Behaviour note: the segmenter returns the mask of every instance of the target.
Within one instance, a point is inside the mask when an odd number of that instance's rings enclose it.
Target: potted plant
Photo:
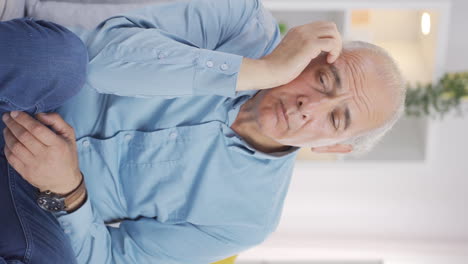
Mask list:
[[[461,112],[460,104],[468,99],[468,72],[464,72],[462,73],[455,73],[445,74],[437,83],[433,84],[431,83],[423,85],[419,83],[414,86],[409,85],[407,92],[405,104],[406,108],[406,115],[419,117],[428,116],[436,117],[437,116],[442,117],[454,108]]]

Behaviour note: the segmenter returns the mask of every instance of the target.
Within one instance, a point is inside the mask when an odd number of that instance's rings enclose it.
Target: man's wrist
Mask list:
[[[39,188],[39,192],[43,193],[41,192],[49,191],[56,194],[61,196],[65,196],[70,193],[78,187],[81,182],[83,178],[83,175],[82,175],[80,170],[79,169],[75,172],[74,172],[72,176],[66,176],[67,179],[71,179],[65,184],[62,184],[58,186],[57,185],[45,187],[41,187]]]
[[[276,78],[269,67],[268,62],[262,59],[252,59],[244,57],[242,62],[238,76],[236,91],[257,90],[272,88],[278,86],[279,84],[276,80]]]
[[[64,201],[65,210],[69,213],[73,212],[74,211],[80,207],[85,201],[87,196],[87,192],[84,177],[80,171],[81,179],[80,184],[70,193],[64,196],[65,200]]]
[[[86,201],[87,199],[87,191],[85,190],[83,194],[76,200],[72,203],[68,205],[66,203],[65,207],[65,211],[69,214],[72,213],[80,208],[81,208]]]
[[[63,194],[54,193],[48,190],[44,192],[39,193],[37,201],[38,205],[42,208],[47,211],[54,212],[65,212],[70,213],[78,209],[86,200],[87,195],[85,182],[84,177],[80,172],[81,179],[78,185],[72,190],[69,193]]]

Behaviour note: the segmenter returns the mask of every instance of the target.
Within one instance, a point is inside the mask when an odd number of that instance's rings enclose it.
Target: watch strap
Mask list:
[[[72,205],[86,193],[86,189],[83,175],[82,178],[82,179],[78,187],[76,188],[71,192],[63,196],[64,199],[65,209],[66,210]]]

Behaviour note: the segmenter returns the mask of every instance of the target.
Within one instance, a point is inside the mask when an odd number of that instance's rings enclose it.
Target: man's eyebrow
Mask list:
[[[333,75],[336,88],[341,89],[341,79],[337,68],[332,64],[330,65],[330,69]]]
[[[351,120],[349,108],[347,106],[344,114],[345,118],[345,125],[344,130],[346,130],[349,126],[351,124]]]

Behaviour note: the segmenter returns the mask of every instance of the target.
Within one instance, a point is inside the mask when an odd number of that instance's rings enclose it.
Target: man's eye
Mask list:
[[[322,92],[326,93],[328,92],[327,89],[326,85],[325,80],[324,74],[321,73],[319,76],[319,80],[322,86]]]
[[[331,115],[331,120],[332,126],[336,129],[338,129],[337,121],[339,121],[335,118],[335,114],[333,112]]]

